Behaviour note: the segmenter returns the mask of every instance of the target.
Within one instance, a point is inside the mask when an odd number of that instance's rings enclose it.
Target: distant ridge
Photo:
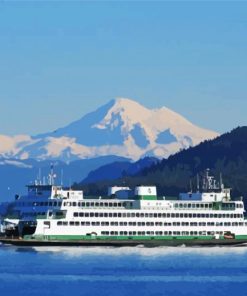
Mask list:
[[[145,169],[134,176],[126,176],[114,182],[114,184],[122,184],[123,180],[129,186],[134,186],[140,184],[152,184],[157,186],[160,195],[178,195],[179,192],[189,190],[190,179],[196,191],[196,174],[201,173],[206,169],[210,168],[215,176],[222,174],[225,185],[231,187],[235,196],[243,196],[247,205],[247,126],[239,127],[228,133],[226,133],[213,140],[205,141],[194,147],[184,150]],[[87,185],[80,185],[86,192],[103,194],[112,183],[101,181],[96,183]]]
[[[124,98],[117,98],[100,107],[96,110],[83,116],[82,118],[62,128],[58,128],[56,131],[34,136],[22,135],[12,137],[0,135],[1,146],[0,149],[0,155],[5,158],[27,159],[30,158],[38,160],[56,159],[68,162],[79,159],[101,157],[99,156],[115,155],[130,158],[134,160],[147,156],[152,156],[160,158],[166,157],[180,150],[197,144],[206,139],[211,139],[219,135],[215,132],[200,128],[196,126],[180,115],[165,107],[158,109],[150,110],[136,102],[132,100]]]

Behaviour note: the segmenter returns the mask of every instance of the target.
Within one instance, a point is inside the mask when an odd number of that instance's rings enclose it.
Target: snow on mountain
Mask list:
[[[13,157],[21,159],[34,158],[39,160],[52,159],[60,159],[68,162],[76,159],[91,158],[108,155],[116,155],[130,158],[135,160],[145,156],[167,157],[184,148],[195,145],[204,140],[214,138],[219,135],[215,132],[197,127],[180,115],[169,109],[164,107],[157,109],[150,110],[132,100],[123,98],[119,98],[110,101],[105,105],[64,127],[52,132],[31,137],[27,136],[18,136],[12,137],[0,136],[0,155],[7,157]]]

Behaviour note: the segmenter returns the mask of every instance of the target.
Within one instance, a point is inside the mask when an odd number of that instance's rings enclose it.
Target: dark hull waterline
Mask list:
[[[247,245],[247,239],[240,240],[232,239],[222,239],[200,240],[185,240],[181,239],[177,240],[178,239],[166,240],[134,240],[96,240],[92,239],[88,240],[29,240],[14,238],[0,238],[0,243],[4,244],[8,244],[18,246],[31,246],[29,247],[38,246],[110,246],[114,247],[135,246],[142,245],[146,247],[172,246],[183,246],[181,245],[190,246],[232,246]]]

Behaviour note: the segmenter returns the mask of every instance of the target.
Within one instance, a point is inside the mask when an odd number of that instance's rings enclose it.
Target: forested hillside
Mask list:
[[[184,150],[146,169],[134,176],[126,176],[113,182],[107,182],[101,181],[94,183],[81,185],[77,183],[77,187],[83,188],[86,194],[106,194],[108,186],[126,184],[129,186],[134,186],[140,184],[152,184],[157,186],[159,195],[177,195],[179,192],[190,189],[190,182],[195,189],[196,178],[196,174],[201,174],[206,168],[210,168],[212,173],[217,177],[222,173],[223,179],[226,186],[230,186],[233,190],[233,195],[243,195],[247,201],[247,126],[239,127],[228,133],[224,134],[216,139],[204,142],[195,147]]]

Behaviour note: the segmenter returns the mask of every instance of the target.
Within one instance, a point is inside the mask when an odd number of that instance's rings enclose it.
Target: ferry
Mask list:
[[[242,197],[232,200],[229,188],[225,188],[222,181],[218,182],[210,174],[209,170],[206,170],[201,182],[198,177],[197,190],[179,194],[179,198],[157,197],[156,186],[137,186],[133,191],[128,187],[110,187],[107,197],[84,197],[83,191],[54,185],[53,171],[50,175],[50,184],[42,184],[38,182],[27,186],[28,190],[27,195],[17,196],[14,202],[8,205],[1,219],[1,233],[0,242],[8,244],[27,246],[45,246],[49,245],[80,246],[134,246],[141,245],[149,247],[162,246],[196,245],[200,246],[219,245],[241,245],[247,243],[247,221],[244,215],[245,211]]]

